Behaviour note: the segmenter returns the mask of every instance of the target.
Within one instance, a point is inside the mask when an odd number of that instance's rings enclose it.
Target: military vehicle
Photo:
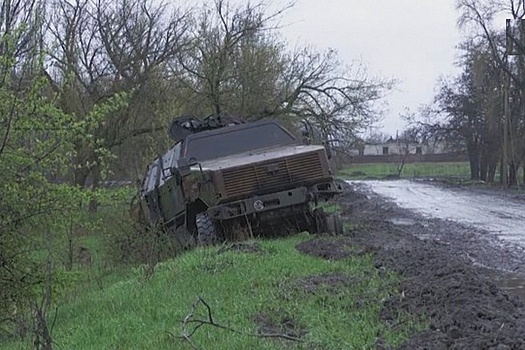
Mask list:
[[[196,244],[212,244],[219,241],[235,239],[237,230],[248,230],[250,235],[270,235],[275,233],[304,231],[342,233],[342,224],[338,215],[325,213],[319,204],[342,192],[341,186],[334,181],[334,175],[329,164],[326,146],[304,144],[273,119],[246,123],[225,115],[212,115],[202,120],[192,117],[181,117],[174,120],[169,129],[169,133],[175,144],[168,152],[154,160],[148,167],[140,191],[140,201],[143,217],[149,224],[171,231],[182,246],[187,247]]]

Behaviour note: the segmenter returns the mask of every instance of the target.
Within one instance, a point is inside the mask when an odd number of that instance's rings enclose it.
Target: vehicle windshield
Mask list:
[[[203,137],[189,138],[186,147],[186,158],[194,158],[198,161],[203,161],[256,150],[266,148],[284,145],[296,144],[297,142],[293,136],[276,124],[272,123],[260,125],[252,127],[242,128]]]

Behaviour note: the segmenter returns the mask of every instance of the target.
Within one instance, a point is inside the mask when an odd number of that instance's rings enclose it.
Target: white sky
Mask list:
[[[434,96],[434,89],[438,78],[442,75],[450,75],[457,71],[453,64],[457,54],[456,46],[460,41],[460,33],[456,25],[457,14],[454,7],[455,0],[296,0],[295,6],[286,12],[280,22],[285,25],[281,30],[285,38],[292,46],[310,44],[321,50],[331,48],[337,50],[342,61],[349,63],[356,59],[361,59],[368,67],[371,75],[376,75],[396,78],[400,81],[396,90],[386,98],[390,108],[382,122],[383,132],[393,135],[404,128],[404,123],[399,116],[407,106],[415,113],[419,105],[431,102]]]

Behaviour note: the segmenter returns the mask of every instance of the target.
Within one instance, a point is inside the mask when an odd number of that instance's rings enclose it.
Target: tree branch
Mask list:
[[[238,334],[252,337],[265,338],[278,338],[298,342],[302,342],[303,340],[299,338],[285,334],[275,333],[266,333],[256,334],[243,332],[231,327],[225,326],[214,321],[211,308],[207,302],[203,298],[199,296],[193,304],[190,313],[182,321],[182,336],[176,336],[171,333],[169,333],[172,337],[182,339],[190,343],[190,344],[195,350],[197,348],[190,339],[196,332],[200,328],[205,325],[211,326]],[[198,309],[199,305],[203,305],[206,309],[207,319],[200,319],[194,317]],[[187,330],[190,324],[195,324],[191,330]]]

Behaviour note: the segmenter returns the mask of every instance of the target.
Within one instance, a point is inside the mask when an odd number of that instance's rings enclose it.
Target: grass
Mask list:
[[[182,254],[171,260],[157,264],[153,275],[146,274],[143,266],[129,267],[116,264],[106,236],[121,229],[127,213],[122,206],[104,205],[98,213],[88,215],[83,219],[92,231],[75,236],[75,245],[89,248],[93,257],[93,266],[75,265],[71,272],[58,268],[55,274],[55,304],[57,312],[52,335],[57,349],[261,349],[373,349],[378,335],[389,345],[396,347],[413,332],[423,329],[426,325],[401,312],[394,329],[382,322],[379,316],[383,300],[399,295],[397,276],[379,271],[374,267],[373,257],[361,255],[338,261],[328,261],[299,253],[295,247],[299,243],[313,238],[305,233],[274,240],[260,240],[249,243],[261,248],[257,252],[245,253],[223,247],[199,248]],[[196,323],[182,324],[183,320],[193,311],[193,319],[207,319],[208,315],[204,304],[195,304],[199,297],[210,306],[215,322],[231,329],[223,329],[209,325],[201,326],[191,337],[191,343],[181,337],[185,333],[191,333]],[[306,280],[328,274],[335,274],[352,283],[335,289],[322,283],[315,291],[308,290]],[[0,348],[9,350],[33,348],[28,337],[20,341],[0,339]],[[300,342],[273,337],[269,338],[259,337],[261,322],[265,323],[265,333],[291,334],[301,338]],[[324,209],[330,213],[342,210],[336,203],[323,203]],[[51,312],[50,321],[56,316]]]
[[[421,177],[463,177],[468,178],[470,174],[469,162],[445,162],[443,163],[406,163],[403,167],[400,177],[404,178]],[[339,177],[347,179],[383,178],[389,175],[397,175],[399,164],[393,163],[371,163],[369,164],[353,164],[343,169],[338,172]]]
[[[327,213],[337,213],[341,212],[341,207],[339,204],[332,201],[328,202],[323,202],[319,203],[319,207],[324,209],[323,210]]]
[[[57,305],[58,313],[52,336],[59,349],[191,349],[195,347],[201,349],[278,349],[289,348],[372,349],[378,333],[393,347],[401,343],[409,332],[422,328],[415,320],[403,320],[404,329],[392,329],[379,320],[382,299],[399,294],[396,289],[397,277],[391,274],[381,274],[375,269],[371,256],[357,256],[339,261],[328,261],[301,254],[294,248],[299,242],[312,238],[305,233],[281,239],[258,241],[262,251],[255,253],[245,253],[229,249],[219,253],[217,247],[200,248],[158,265],[155,274],[145,281],[140,267],[130,271],[104,289],[85,288]],[[209,304],[216,322],[239,331],[238,333],[207,325],[202,326],[191,337],[192,345],[180,337],[184,331],[190,332],[193,325],[184,330],[180,322],[191,312],[197,297],[201,297]],[[254,317],[260,314],[276,323],[285,322],[304,332],[304,343],[274,338],[257,338],[257,326]],[[323,288],[315,292],[307,291],[301,283],[302,278],[336,272],[352,281],[351,287],[333,291]],[[1,344],[3,349],[26,349],[31,345],[28,341]],[[206,310],[201,304],[195,311],[194,318],[207,318]]]
[[[453,184],[473,186],[487,186],[499,185],[499,173],[496,173],[495,183],[493,184],[485,184],[479,181],[475,181],[470,180],[470,167],[468,162],[428,162],[424,163],[411,163],[405,164],[399,178],[438,178],[449,183]],[[338,171],[338,177],[344,180],[383,179],[387,178],[392,175],[396,176],[398,172],[397,168],[399,164],[393,163],[370,163],[368,164],[353,164]],[[523,178],[523,167],[518,168],[518,182],[521,183]]]

